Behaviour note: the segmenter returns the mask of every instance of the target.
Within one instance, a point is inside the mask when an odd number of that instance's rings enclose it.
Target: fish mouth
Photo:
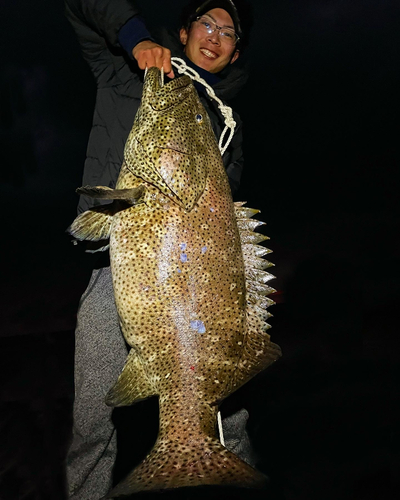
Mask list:
[[[156,67],[151,67],[147,72],[144,81],[144,85],[151,88],[152,92],[157,92],[158,90],[163,89],[170,91],[178,91],[186,87],[190,84],[191,80],[187,75],[179,75],[172,79],[166,82],[164,82],[161,76],[161,70]]]
[[[193,84],[191,78],[186,75],[179,76],[163,84],[160,77],[161,73],[159,69],[154,67],[149,70],[144,83],[144,86],[142,102],[148,102],[154,111],[164,111],[184,101],[193,91]]]

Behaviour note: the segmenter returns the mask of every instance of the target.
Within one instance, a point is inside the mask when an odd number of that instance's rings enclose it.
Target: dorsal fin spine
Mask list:
[[[276,303],[266,296],[276,291],[266,283],[275,277],[264,270],[274,265],[262,258],[272,251],[258,244],[270,238],[253,230],[265,223],[250,218],[259,212],[259,210],[244,207],[245,202],[236,202],[234,206],[242,247],[246,286],[246,334],[243,342],[242,353],[237,369],[231,381],[230,389],[234,391],[255,375],[270,365],[281,356],[281,351],[279,346],[271,342],[267,331],[271,326],[265,321],[273,315],[265,309]]]

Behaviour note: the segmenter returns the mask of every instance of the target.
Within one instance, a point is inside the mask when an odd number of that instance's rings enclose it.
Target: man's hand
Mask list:
[[[170,50],[155,43],[149,40],[145,40],[139,43],[132,49],[132,54],[138,63],[139,68],[143,70],[147,67],[148,68],[155,66],[161,69],[162,67],[167,77],[171,78],[175,78],[171,63],[171,54]]]

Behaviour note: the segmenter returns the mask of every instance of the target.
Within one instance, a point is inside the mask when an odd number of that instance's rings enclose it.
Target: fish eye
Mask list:
[[[203,116],[201,114],[197,114],[196,117],[195,116],[197,122],[200,123],[203,121]]]

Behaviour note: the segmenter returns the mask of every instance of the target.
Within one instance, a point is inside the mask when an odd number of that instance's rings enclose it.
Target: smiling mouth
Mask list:
[[[201,48],[200,51],[200,52],[208,58],[211,59],[215,59],[219,56],[217,54],[213,52],[208,50],[208,49]]]

